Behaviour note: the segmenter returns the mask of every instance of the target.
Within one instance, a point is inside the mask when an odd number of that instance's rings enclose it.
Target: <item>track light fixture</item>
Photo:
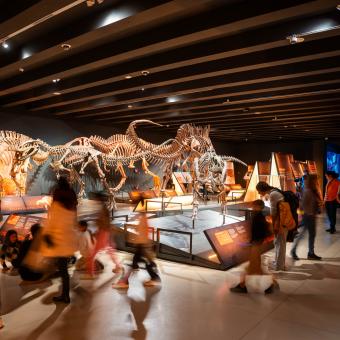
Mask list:
[[[291,35],[293,36],[289,36],[288,35],[287,40],[289,40],[290,44],[295,44],[300,43],[304,41],[304,38],[295,34]]]
[[[3,48],[8,49],[9,48],[9,44],[5,41],[3,41],[2,46]]]

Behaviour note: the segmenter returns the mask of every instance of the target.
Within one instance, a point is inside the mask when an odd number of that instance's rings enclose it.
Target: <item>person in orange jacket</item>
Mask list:
[[[326,190],[325,191],[324,203],[329,221],[330,225],[330,229],[325,230],[333,235],[336,231],[336,221],[337,207],[339,203],[339,199],[340,181],[338,180],[339,174],[333,171],[326,171],[325,176],[327,180]]]

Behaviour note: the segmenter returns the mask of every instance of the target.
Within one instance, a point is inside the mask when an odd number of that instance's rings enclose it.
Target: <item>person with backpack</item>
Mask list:
[[[310,260],[321,260],[321,257],[317,256],[314,252],[314,247],[316,232],[316,215],[320,210],[322,204],[322,200],[319,193],[317,183],[317,175],[308,175],[305,180],[305,188],[302,197],[300,206],[303,212],[303,221],[300,233],[296,235],[291,251],[291,255],[294,260],[300,260],[296,252],[298,244],[303,238],[307,229],[309,236],[309,249],[307,257]]]
[[[327,183],[325,192],[324,203],[329,221],[330,225],[330,229],[325,230],[331,234],[334,234],[336,231],[336,221],[337,207],[340,200],[339,195],[340,181],[338,180],[339,174],[333,171],[326,171],[325,176],[327,180]]]
[[[265,182],[261,181],[255,186],[260,196],[264,197],[267,195],[269,196],[270,210],[270,214],[272,219],[274,235],[275,256],[274,269],[277,271],[285,271],[286,246],[288,232],[293,230],[296,227],[297,223],[294,218],[292,212],[297,209],[298,205],[298,200],[292,192],[284,192],[271,186]],[[297,204],[295,201],[296,198]],[[296,206],[296,209],[293,206]]]

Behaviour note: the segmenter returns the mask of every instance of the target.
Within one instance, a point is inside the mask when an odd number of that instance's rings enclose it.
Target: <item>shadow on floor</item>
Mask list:
[[[296,265],[291,267],[288,272],[281,273],[276,276],[282,280],[321,280],[327,278],[340,280],[340,258],[333,258],[331,259],[324,259],[324,261],[309,263],[300,265]],[[335,262],[339,263],[338,265],[327,263],[325,261],[331,262]]]

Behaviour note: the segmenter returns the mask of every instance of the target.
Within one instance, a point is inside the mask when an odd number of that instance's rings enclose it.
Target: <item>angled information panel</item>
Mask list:
[[[238,222],[218,227],[204,230],[204,232],[210,244],[217,256],[219,260],[224,266],[227,269],[249,260],[250,243],[249,245],[251,222],[249,221]],[[264,245],[262,250],[263,252],[267,251],[273,247],[272,242]]]

